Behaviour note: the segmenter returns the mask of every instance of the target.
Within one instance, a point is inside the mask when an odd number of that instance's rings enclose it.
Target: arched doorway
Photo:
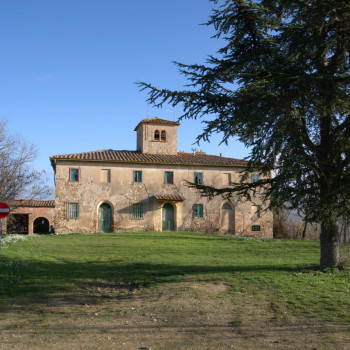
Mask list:
[[[111,206],[107,203],[102,203],[104,204],[101,204],[98,210],[98,231],[101,232],[111,232],[112,230],[112,210]]]
[[[166,203],[162,208],[162,230],[164,231],[169,230],[173,231],[175,227],[174,212],[174,207],[170,203]]]
[[[44,233],[48,233],[50,232],[49,225],[49,221],[44,217],[39,217],[35,219],[33,223],[33,233],[40,233],[40,234]]]
[[[221,231],[224,232],[228,232],[233,233],[235,232],[234,225],[234,211],[232,205],[227,202],[223,204],[221,211],[221,218],[220,223]]]

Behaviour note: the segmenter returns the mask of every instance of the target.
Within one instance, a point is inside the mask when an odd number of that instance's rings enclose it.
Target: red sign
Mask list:
[[[6,203],[0,202],[0,219],[4,218],[8,216],[10,212],[10,208]]]

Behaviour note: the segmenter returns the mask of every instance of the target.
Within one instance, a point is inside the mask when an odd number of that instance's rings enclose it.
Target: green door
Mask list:
[[[162,211],[162,229],[163,231],[168,230],[174,230],[174,210],[173,206],[169,203],[167,203],[163,206]]]
[[[98,231],[101,232],[111,232],[112,216],[112,211],[111,207],[108,203],[104,203],[99,207],[98,214]]]

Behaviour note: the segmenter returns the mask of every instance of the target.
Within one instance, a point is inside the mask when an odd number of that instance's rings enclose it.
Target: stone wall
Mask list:
[[[204,183],[208,185],[226,186],[229,173],[232,181],[238,180],[239,172],[238,168],[189,167],[181,166],[123,164],[103,162],[91,162],[58,160],[56,170],[56,204],[55,227],[57,233],[80,232],[98,232],[98,208],[103,203],[108,203],[112,209],[112,231],[133,231],[162,230],[162,206],[168,202],[155,200],[153,195],[180,195],[184,197],[183,201],[169,201],[174,208],[175,216],[175,229],[180,231],[226,232],[226,227],[222,227],[222,207],[225,201],[221,197],[217,197],[210,201],[200,196],[197,190],[187,186],[186,181],[194,182],[194,172],[203,172]],[[231,233],[268,237],[272,237],[272,213],[263,211],[264,207],[262,203],[241,202],[236,199],[231,202],[234,213]],[[66,219],[66,202],[78,202],[80,211],[79,219]],[[138,202],[143,204],[144,212],[144,218],[135,220],[131,218],[131,205]],[[203,204],[203,218],[193,218],[192,204]],[[78,182],[69,181],[69,168],[79,169],[80,177]],[[174,184],[168,184],[164,183],[164,171],[174,171]],[[110,182],[101,182],[101,170],[110,169]],[[142,183],[135,183],[133,175],[134,170],[142,171]],[[256,204],[261,206],[260,217],[257,216],[254,210]],[[260,225],[261,231],[252,232],[252,225]]]

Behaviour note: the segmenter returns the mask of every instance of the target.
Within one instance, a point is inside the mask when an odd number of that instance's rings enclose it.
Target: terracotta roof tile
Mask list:
[[[175,155],[157,154],[149,154],[136,151],[129,151],[123,150],[119,151],[110,149],[108,150],[103,150],[91,152],[57,155],[50,157],[52,164],[54,160],[72,160],[103,161],[108,161],[120,163],[132,163],[163,164],[199,165],[227,167],[246,166],[248,161],[243,160],[212,155],[208,155],[204,152],[192,153],[179,152]]]
[[[157,195],[154,195],[154,198],[160,201],[181,201],[186,200],[184,199],[186,198],[181,195],[170,195],[161,194]]]
[[[135,132],[141,124],[149,124],[166,125],[170,125],[177,126],[181,124],[178,122],[171,121],[163,119],[162,119],[155,117],[156,118],[151,118],[145,119],[139,122],[139,123],[134,130]]]
[[[9,206],[24,207],[54,207],[55,205],[55,200],[12,200],[9,204],[11,205]]]

